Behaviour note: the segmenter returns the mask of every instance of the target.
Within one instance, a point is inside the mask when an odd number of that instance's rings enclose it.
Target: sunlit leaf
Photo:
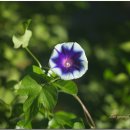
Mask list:
[[[55,128],[72,128],[72,127],[76,128],[81,127],[79,128],[84,128],[84,126],[81,120],[79,122],[79,118],[75,117],[77,116],[73,114],[68,112],[60,111],[56,113],[55,113],[53,118],[49,121],[48,128],[52,128],[50,129]],[[79,124],[74,124],[76,123],[78,123],[76,122],[80,123],[80,127]]]
[[[32,67],[34,73],[40,74],[44,74],[46,72],[39,67],[34,65]]]
[[[42,88],[36,81],[29,76],[25,76],[21,82],[20,83],[19,87],[18,92],[20,95],[24,95],[28,96],[28,97],[23,105],[23,109],[25,117],[24,122],[27,124],[30,122],[37,113],[39,109],[38,106],[38,100],[40,92]],[[26,126],[26,128],[30,128],[27,126]]]
[[[26,123],[25,120],[21,120],[17,123],[16,128],[17,129],[23,129],[27,128],[31,129],[32,127],[31,126],[31,122]]]
[[[19,85],[20,85],[19,88],[18,93],[21,95],[28,95],[26,96],[30,95],[35,96],[41,91],[41,86],[33,79],[29,76],[25,76],[22,81],[21,81]]]
[[[73,129],[81,129],[85,128],[85,127],[83,123],[84,122],[75,122],[73,126]]]
[[[120,45],[120,48],[126,52],[130,52],[130,41],[123,43]]]
[[[0,100],[1,100],[7,104],[11,104],[15,97],[13,96],[15,96],[13,92],[11,91],[13,90],[5,89],[4,87],[0,87]]]
[[[48,85],[49,86],[45,86],[47,85],[43,86],[42,91],[40,93],[39,99],[39,103],[43,104],[44,107],[49,110],[52,110],[55,106],[57,102],[58,95],[57,90],[54,86]]]
[[[24,48],[28,46],[30,39],[32,35],[32,31],[28,29],[28,28],[30,24],[31,20],[30,19],[24,22],[23,23],[24,33],[22,34],[13,35],[13,38],[12,39],[14,44],[14,48],[19,48],[21,46]]]
[[[117,83],[123,83],[127,81],[128,81],[129,78],[128,77],[125,73],[120,73],[114,77],[113,81],[115,81]]]
[[[60,88],[61,91],[72,95],[75,94],[79,93],[78,92],[78,89],[76,84],[72,81],[67,81],[62,80],[55,82],[53,85],[59,88]]]
[[[19,48],[21,46],[24,48],[28,46],[30,39],[32,35],[32,32],[30,30],[26,30],[24,34],[22,35],[16,35],[18,36],[14,35],[12,41],[13,39],[14,47],[15,48]]]
[[[40,68],[40,67],[33,65],[32,66],[27,68],[26,73],[27,74],[31,75],[32,78],[36,80],[39,84],[41,84],[45,82],[50,82],[48,81],[52,80],[52,78],[48,76],[47,75],[45,70]]]

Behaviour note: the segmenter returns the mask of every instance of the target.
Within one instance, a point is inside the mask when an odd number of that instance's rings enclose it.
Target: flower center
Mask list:
[[[68,58],[67,58],[63,60],[63,66],[67,68],[71,67],[72,65],[72,60]]]

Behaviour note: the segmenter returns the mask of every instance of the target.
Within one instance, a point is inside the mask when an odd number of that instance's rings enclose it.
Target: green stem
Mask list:
[[[44,86],[48,84],[54,83],[55,82],[61,78],[58,77],[54,79],[49,82],[48,82],[40,85]]]
[[[49,82],[49,84],[53,83],[61,78],[58,77],[54,79]]]
[[[90,127],[91,128],[95,128],[96,127],[94,122],[90,114],[85,106],[81,100],[77,95],[73,95],[75,99],[79,102],[82,107],[83,110],[88,123]]]
[[[26,47],[25,50],[26,48],[26,50],[33,58],[37,63],[40,68],[42,68],[42,66],[39,61],[30,50]]]

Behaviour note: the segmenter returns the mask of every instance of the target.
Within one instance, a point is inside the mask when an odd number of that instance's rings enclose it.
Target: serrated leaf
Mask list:
[[[57,102],[58,95],[57,90],[54,86],[49,85],[47,86],[43,86],[42,91],[40,93],[39,99],[39,103],[43,104],[44,107],[48,110],[52,110],[55,106]]]
[[[60,80],[52,84],[55,86],[59,88],[60,88],[61,91],[64,92],[68,94],[75,95],[73,94],[77,95],[78,91],[77,85],[72,81],[68,81]]]
[[[18,91],[17,91],[20,95],[24,95],[29,96],[29,95],[36,96],[41,90],[42,89],[40,85],[33,79],[29,76],[25,76],[21,82],[20,82]]]
[[[25,30],[25,33],[22,35],[13,35],[13,38],[12,39],[14,44],[14,48],[19,48],[21,46],[24,48],[28,46],[30,39],[32,35],[32,31],[28,30]]]

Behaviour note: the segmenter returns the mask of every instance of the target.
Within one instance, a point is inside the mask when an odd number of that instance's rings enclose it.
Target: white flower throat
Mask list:
[[[67,58],[63,60],[63,66],[67,68],[71,67],[73,63],[71,59],[69,58]]]

